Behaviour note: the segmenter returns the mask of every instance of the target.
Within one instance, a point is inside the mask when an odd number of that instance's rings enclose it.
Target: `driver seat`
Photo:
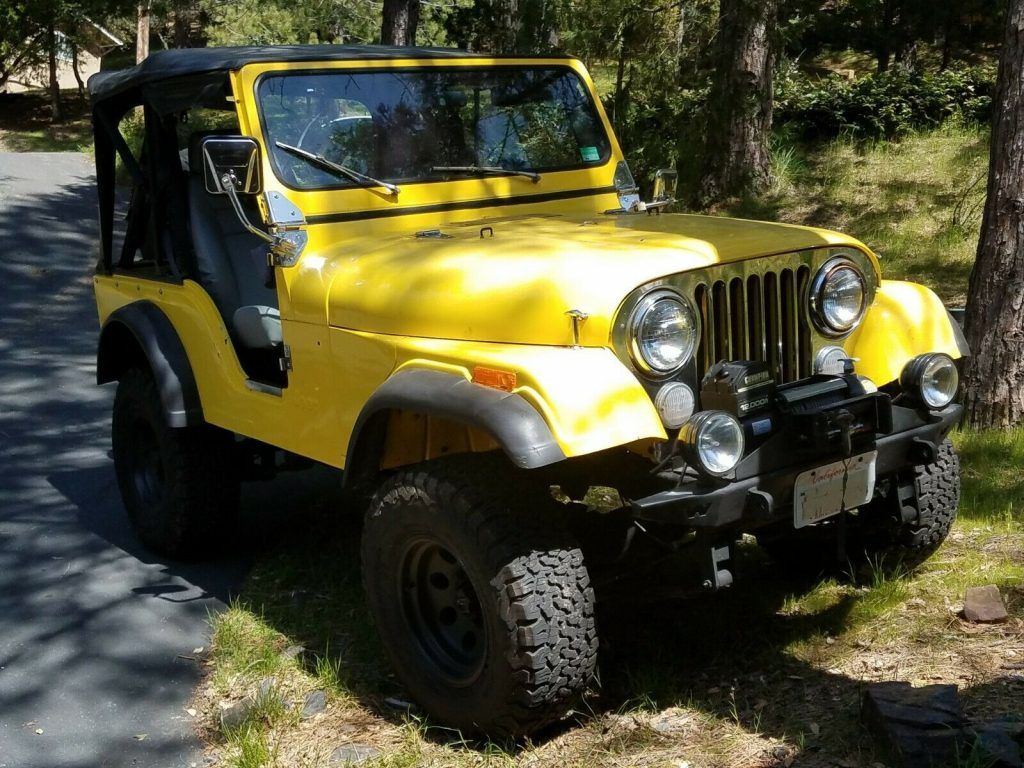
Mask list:
[[[267,262],[268,246],[264,241],[246,230],[238,219],[227,196],[209,194],[205,188],[201,143],[203,139],[218,132],[205,131],[191,134],[189,144],[189,218],[198,280],[210,295],[222,316],[248,373],[253,374],[246,362],[267,354],[245,355],[246,350],[279,350],[283,340],[277,293]],[[250,212],[250,221],[258,221],[259,217]],[[247,207],[248,198],[242,197],[243,207]],[[262,361],[251,367],[264,368]]]

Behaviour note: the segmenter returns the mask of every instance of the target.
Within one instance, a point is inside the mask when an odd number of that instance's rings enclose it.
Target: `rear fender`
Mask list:
[[[118,380],[127,368],[141,364],[148,364],[158,388],[165,417],[170,427],[184,427],[204,422],[203,413],[196,381],[183,345],[171,322],[163,312],[152,302],[141,300],[122,306],[110,314],[101,330],[97,358],[97,383],[102,384]]]

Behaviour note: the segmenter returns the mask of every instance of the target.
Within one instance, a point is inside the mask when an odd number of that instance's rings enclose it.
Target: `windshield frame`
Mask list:
[[[569,60],[552,61],[544,56],[532,61],[527,57],[518,58],[514,63],[497,63],[482,61],[453,65],[449,63],[412,63],[400,66],[375,66],[354,68],[313,66],[302,68],[274,69],[262,72],[253,81],[252,94],[262,141],[264,145],[266,158],[276,180],[284,187],[292,191],[309,194],[338,191],[373,191],[374,185],[369,183],[343,182],[311,186],[297,186],[289,182],[281,171],[266,117],[260,91],[261,86],[266,78],[288,76],[356,76],[362,74],[434,72],[449,70],[471,71],[476,72],[538,70],[560,70],[575,80],[588,98],[594,113],[595,125],[605,138],[606,152],[596,161],[584,161],[566,166],[524,169],[546,176],[558,173],[589,171],[606,167],[616,159],[618,150],[616,138],[604,113],[603,107],[587,80]],[[407,186],[446,184],[467,180],[510,179],[516,176],[515,169],[506,174],[468,174],[461,176],[439,173],[426,177],[395,177],[383,175],[379,179],[392,184]]]

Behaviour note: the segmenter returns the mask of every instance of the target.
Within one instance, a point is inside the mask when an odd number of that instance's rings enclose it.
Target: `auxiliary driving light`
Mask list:
[[[903,390],[917,399],[924,405],[935,410],[944,408],[952,402],[958,392],[959,378],[957,369],[952,359],[944,353],[930,353],[915,357],[905,366],[899,380]]]
[[[695,409],[695,397],[691,388],[684,383],[674,382],[662,386],[655,397],[655,405],[664,424],[668,429],[680,428],[693,413]]]
[[[685,460],[705,474],[717,477],[727,474],[735,468],[743,456],[744,448],[744,437],[742,427],[734,416],[724,411],[703,411],[692,416],[681,428],[678,439],[679,446]]]

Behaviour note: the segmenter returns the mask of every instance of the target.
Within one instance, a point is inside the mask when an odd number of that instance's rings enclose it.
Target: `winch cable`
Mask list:
[[[851,429],[855,419],[854,415],[845,410],[836,415],[836,420],[840,427],[841,433],[841,443],[844,456],[843,461],[844,468],[843,473],[841,502],[837,523],[837,548],[836,555],[839,562],[847,562],[846,542],[847,538],[846,513],[846,495],[852,458],[852,440]]]

